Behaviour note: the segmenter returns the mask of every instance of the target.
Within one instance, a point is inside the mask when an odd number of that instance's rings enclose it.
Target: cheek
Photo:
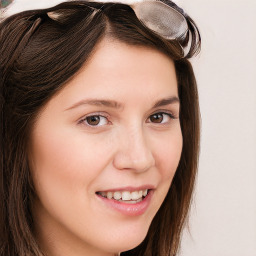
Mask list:
[[[161,140],[161,143],[158,143],[157,148],[157,156],[156,156],[158,169],[162,176],[163,180],[170,181],[173,177],[175,173],[179,163],[181,155],[183,142],[181,130],[179,129],[178,128],[176,132],[166,136],[166,137]]]
[[[161,206],[169,190],[179,163],[181,155],[183,142],[181,130],[177,127],[178,128],[163,135],[161,138],[159,136],[154,142],[156,166],[160,180],[159,185],[158,183],[158,188],[155,192],[157,199],[154,203],[154,208],[158,210]],[[157,214],[153,211],[153,215]]]
[[[77,134],[69,130],[55,131],[53,127],[51,129],[43,132],[35,131],[34,135],[34,139],[31,146],[31,168],[34,182],[39,194],[44,195],[44,191],[47,191],[47,194],[57,198],[57,197],[64,198],[68,193],[70,198],[71,193],[78,195],[85,192],[85,190],[89,190],[90,186],[97,177],[102,169],[108,164],[107,152],[109,151],[108,147],[109,143],[95,143],[96,137],[91,136],[90,138],[82,133]],[[49,138],[48,134],[51,134],[51,138]],[[105,149],[102,145],[106,145]],[[48,136],[44,136],[45,133]]]

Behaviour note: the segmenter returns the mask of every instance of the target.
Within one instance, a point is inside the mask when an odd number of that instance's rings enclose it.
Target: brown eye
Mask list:
[[[85,123],[90,126],[99,126],[106,125],[108,122],[107,118],[103,116],[97,115],[93,115],[95,116],[89,116],[84,119]]]
[[[153,123],[162,124],[167,123],[171,121],[171,119],[176,119],[171,113],[159,112],[154,114],[149,117],[150,122]]]
[[[98,116],[89,116],[91,117],[87,117],[86,120],[88,124],[94,126],[94,125],[98,125],[100,121],[100,117]]]
[[[162,123],[163,119],[163,114],[161,113],[157,113],[150,116],[150,121],[154,123]]]

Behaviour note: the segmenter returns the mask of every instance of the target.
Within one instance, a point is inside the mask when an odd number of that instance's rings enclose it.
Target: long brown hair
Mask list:
[[[197,28],[192,19],[186,16],[189,27],[191,42],[188,54],[184,58],[181,46],[187,43],[187,38],[182,41],[174,40],[168,41],[147,28],[139,21],[133,11],[128,5],[108,3],[95,3],[83,1],[73,1],[64,3],[49,9],[28,11],[14,15],[0,23],[0,95],[1,141],[0,184],[0,256],[38,256],[43,255],[33,233],[33,220],[30,206],[33,202],[33,190],[27,156],[27,146],[31,130],[39,111],[49,100],[56,93],[73,77],[86,62],[93,52],[97,43],[105,37],[111,37],[131,45],[137,45],[156,48],[164,53],[174,60],[178,82],[178,88],[181,106],[180,119],[183,138],[183,149],[179,165],[169,191],[163,204],[153,220],[145,240],[137,247],[120,255],[130,256],[172,256],[176,254],[179,247],[181,232],[187,217],[190,206],[197,168],[199,145],[199,112],[197,86],[192,67],[188,59],[200,50],[200,36]],[[171,1],[164,1],[172,5]]]

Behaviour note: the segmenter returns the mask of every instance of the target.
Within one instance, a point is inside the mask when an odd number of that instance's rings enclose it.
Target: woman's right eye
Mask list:
[[[102,126],[108,124],[109,122],[107,118],[103,116],[99,115],[90,115],[92,116],[88,116],[82,119],[79,123],[84,123],[89,126]]]

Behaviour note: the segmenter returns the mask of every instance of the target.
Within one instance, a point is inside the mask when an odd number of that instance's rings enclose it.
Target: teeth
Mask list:
[[[122,200],[131,200],[132,198],[132,196],[130,192],[126,191],[122,192]]]
[[[131,196],[132,200],[137,200],[141,197],[139,197],[139,192],[137,191],[135,191],[131,193]]]
[[[121,192],[114,192],[114,199],[117,200],[121,199],[122,197],[122,196]]]
[[[142,201],[142,198],[141,198],[137,200],[130,200],[125,202],[125,203],[130,204],[135,204]],[[120,200],[118,200],[122,202],[124,201]]]
[[[104,197],[109,199],[113,199],[121,201],[126,201],[130,203],[136,203],[142,200],[142,196],[143,197],[147,196],[148,192],[148,190],[146,189],[144,190],[136,191],[128,192],[130,191],[126,191],[120,192],[122,191],[110,192],[98,192],[100,195]]]
[[[107,192],[101,192],[101,194],[103,197],[107,197]],[[112,199],[112,194],[111,197]],[[110,193],[111,193],[111,192],[110,191]]]
[[[108,199],[112,199],[113,193],[111,192],[107,192],[107,197]],[[103,193],[102,196],[104,196]]]

